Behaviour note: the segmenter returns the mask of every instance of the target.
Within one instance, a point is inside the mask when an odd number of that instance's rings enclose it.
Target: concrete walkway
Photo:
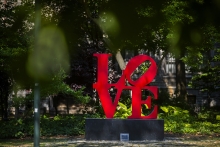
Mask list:
[[[130,141],[126,142],[116,141],[87,141],[84,139],[76,139],[70,140],[67,142],[68,146],[85,147],[96,147],[94,146],[103,147],[119,147],[123,146],[134,147],[146,147],[150,146],[155,147],[163,147],[178,146],[185,147],[183,146],[188,146],[192,147],[193,146],[197,146],[196,143],[191,142],[187,142],[183,139],[178,137],[165,137],[164,141]]]

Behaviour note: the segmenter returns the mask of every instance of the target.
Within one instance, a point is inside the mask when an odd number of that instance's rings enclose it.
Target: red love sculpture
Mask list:
[[[121,77],[116,84],[109,84],[108,81],[108,57],[112,55],[108,54],[94,54],[95,58],[96,56],[98,60],[97,81],[97,82],[93,84],[93,88],[97,90],[100,100],[104,110],[104,112],[107,118],[113,118],[121,94],[123,89],[128,89],[132,91],[132,114],[127,118],[134,119],[156,119],[157,117],[158,111],[158,107],[159,106],[155,105],[152,111],[149,115],[145,116],[141,116],[141,107],[143,104],[147,104],[149,110],[150,108],[151,110],[151,96],[148,96],[146,100],[141,100],[141,91],[144,89],[149,91],[153,94],[155,99],[158,99],[158,88],[155,86],[145,86],[148,84],[153,80],[156,75],[157,70],[157,66],[155,61],[149,56],[145,55],[139,55],[132,58],[128,63]],[[131,78],[132,73],[136,70],[135,69],[145,61],[149,61],[152,63],[151,64],[147,71],[138,79],[134,81]],[[113,87],[118,90],[114,101],[113,103],[112,101],[109,93],[109,89]],[[131,86],[128,86],[125,84],[127,80]]]

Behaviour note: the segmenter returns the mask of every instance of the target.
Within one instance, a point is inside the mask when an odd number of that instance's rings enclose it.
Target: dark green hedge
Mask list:
[[[85,118],[97,118],[100,116],[96,115],[71,115],[67,116],[55,116],[54,118],[50,118],[46,116],[42,116],[40,120],[40,130],[41,136],[48,136],[65,135],[70,136],[84,134],[85,130]],[[34,120],[33,118],[30,118],[26,119],[17,119],[19,120],[12,119],[8,121],[0,121],[0,138],[20,138],[33,136],[34,132]]]

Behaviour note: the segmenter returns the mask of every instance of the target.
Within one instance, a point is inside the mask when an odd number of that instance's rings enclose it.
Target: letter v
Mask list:
[[[94,54],[98,59],[98,63],[97,78],[97,82],[93,84],[93,88],[97,90],[104,112],[107,118],[113,118],[121,93],[125,86],[125,78],[122,74],[122,76],[116,84],[109,84],[108,81],[108,56],[109,58],[110,54]],[[117,93],[114,102],[112,102],[109,92],[109,90],[111,87],[115,87],[117,89]]]

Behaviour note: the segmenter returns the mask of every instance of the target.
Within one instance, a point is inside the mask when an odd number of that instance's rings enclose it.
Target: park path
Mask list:
[[[164,141],[131,141],[127,142],[115,141],[87,141],[84,139],[79,138],[79,139],[76,138],[71,140],[71,139],[67,141],[67,146],[82,147],[120,147],[124,146],[131,147],[178,147],[207,147],[220,147],[220,138],[204,138],[202,137],[192,138],[185,136],[183,137],[165,137]]]

